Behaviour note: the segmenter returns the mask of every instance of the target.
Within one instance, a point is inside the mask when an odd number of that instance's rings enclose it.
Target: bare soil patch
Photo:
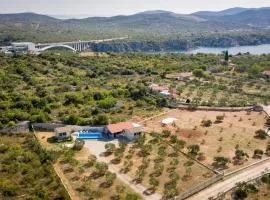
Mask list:
[[[209,166],[213,163],[213,158],[216,156],[223,156],[228,157],[231,159],[234,157],[236,148],[241,149],[249,155],[249,159],[241,165],[236,165],[230,164],[227,171],[231,171],[244,166],[258,161],[258,159],[252,159],[255,148],[265,151],[266,145],[270,140],[269,138],[262,140],[254,138],[255,132],[260,129],[264,129],[265,119],[266,121],[266,115],[261,112],[248,112],[244,111],[240,112],[229,112],[207,111],[192,111],[173,109],[167,114],[148,121],[144,125],[146,126],[145,131],[150,132],[154,131],[160,133],[165,129],[170,130],[172,133],[177,135],[179,139],[186,141],[188,145],[196,144],[200,145],[200,150],[204,153],[206,158],[203,163]],[[179,119],[175,122],[175,126],[162,127],[161,120],[169,117]],[[213,124],[209,127],[205,127],[201,126],[202,120],[211,120]],[[217,116],[224,116],[223,122],[215,123]],[[266,157],[264,154],[262,158]]]
[[[199,131],[195,130],[187,129],[180,129],[180,131],[179,132],[175,131],[175,134],[180,137],[187,138],[191,139],[198,140],[203,136],[203,133]]]

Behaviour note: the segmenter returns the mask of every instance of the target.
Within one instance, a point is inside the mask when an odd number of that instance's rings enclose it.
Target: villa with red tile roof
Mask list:
[[[166,86],[160,86],[156,84],[152,84],[151,86],[150,84],[150,89],[154,91],[161,92],[167,91],[170,89]]]
[[[169,91],[169,87],[167,86],[160,86],[156,84],[151,84],[149,87],[152,91],[153,92],[157,93],[162,96],[169,97],[173,97],[173,98],[177,97],[177,94],[175,90],[173,91]]]
[[[121,135],[126,137],[126,138],[131,140],[136,138],[141,134],[143,130],[142,131],[142,126],[138,124],[130,122],[121,122],[114,124],[110,124],[105,127],[105,132],[109,135],[115,138]]]
[[[263,75],[270,77],[270,70],[265,70],[263,73]]]

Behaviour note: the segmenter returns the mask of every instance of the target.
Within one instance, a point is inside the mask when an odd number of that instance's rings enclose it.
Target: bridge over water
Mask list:
[[[67,48],[71,50],[81,52],[85,51],[89,48],[91,44],[96,43],[108,42],[117,40],[121,40],[128,39],[128,36],[125,37],[115,38],[99,40],[80,41],[67,42],[51,43],[41,43],[35,44],[35,48],[40,52],[45,50],[57,47],[62,47]]]
[[[115,38],[99,40],[78,41],[67,42],[47,43],[37,43],[37,44],[30,42],[18,42],[12,43],[11,49],[9,50],[20,51],[25,51],[40,52],[53,48],[57,47],[61,47],[69,49],[73,51],[81,52],[85,51],[90,48],[91,44],[96,43],[108,42],[112,41],[128,39],[128,36],[125,37]]]

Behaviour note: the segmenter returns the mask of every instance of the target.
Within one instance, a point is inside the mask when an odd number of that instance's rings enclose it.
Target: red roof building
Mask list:
[[[154,91],[159,91],[159,92],[163,91],[167,91],[170,89],[166,86],[161,86],[154,84],[153,84],[149,87]]]
[[[133,124],[130,122],[122,122],[115,124],[111,124],[107,126],[107,130],[112,134],[122,133],[125,129],[129,129],[133,128]]]
[[[263,73],[263,75],[270,76],[270,70],[265,70]]]
[[[126,122],[119,122],[121,123],[111,124],[106,126],[105,130],[109,138],[111,136],[115,138],[121,135],[130,140],[132,140],[138,138],[140,134],[141,134],[143,130],[142,126],[136,123]]]

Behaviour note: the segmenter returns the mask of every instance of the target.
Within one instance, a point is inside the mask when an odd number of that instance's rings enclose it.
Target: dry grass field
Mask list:
[[[226,112],[204,111],[193,111],[195,112],[180,110],[172,110],[167,114],[146,122],[145,124],[147,132],[155,131],[160,133],[165,129],[169,129],[172,133],[177,135],[179,139],[186,141],[187,145],[196,144],[200,145],[200,150],[205,154],[206,158],[203,162],[210,166],[213,162],[213,158],[216,156],[224,156],[232,159],[234,156],[236,147],[249,154],[249,159],[242,165],[236,165],[230,164],[227,171],[231,171],[238,168],[252,163],[258,161],[252,158],[255,149],[260,149],[265,150],[267,143],[270,139],[261,140],[254,138],[255,132],[259,129],[264,129],[264,127],[266,116],[264,113],[254,112]],[[160,121],[168,117],[173,117],[178,119],[175,126],[162,127]],[[210,120],[214,123],[209,127],[202,127],[201,124],[202,120]],[[215,123],[216,116],[224,116],[224,120],[220,123]]]
[[[154,187],[149,183],[152,176],[158,181],[158,185],[155,187],[157,193],[164,195],[165,193],[165,185],[170,184],[176,180],[176,189],[180,194],[197,185],[209,179],[214,176],[213,172],[205,167],[193,161],[180,153],[175,156],[170,156],[174,151],[172,146],[168,145],[166,138],[156,143],[152,143],[155,137],[153,137],[149,134],[145,134],[146,138],[144,145],[150,145],[151,149],[148,155],[144,156],[140,155],[141,147],[137,147],[135,143],[128,144],[125,150],[123,155],[121,156],[120,163],[114,165],[121,171],[119,172],[125,173],[129,176],[135,181],[140,175],[138,175],[143,173],[141,183],[146,189]],[[113,154],[105,158],[111,161],[118,156]],[[171,176],[177,174],[180,177],[175,179]],[[164,148],[164,154],[160,153],[162,148]],[[125,168],[130,168],[125,172],[123,172]],[[173,164],[176,159],[179,163]],[[161,162],[156,160],[161,159]],[[163,198],[167,199],[166,197]],[[158,172],[159,170],[160,174]]]
[[[47,139],[55,135],[55,133],[53,132],[35,132],[35,134],[43,148],[45,148],[47,150],[59,150],[61,149],[60,145],[47,142]]]

